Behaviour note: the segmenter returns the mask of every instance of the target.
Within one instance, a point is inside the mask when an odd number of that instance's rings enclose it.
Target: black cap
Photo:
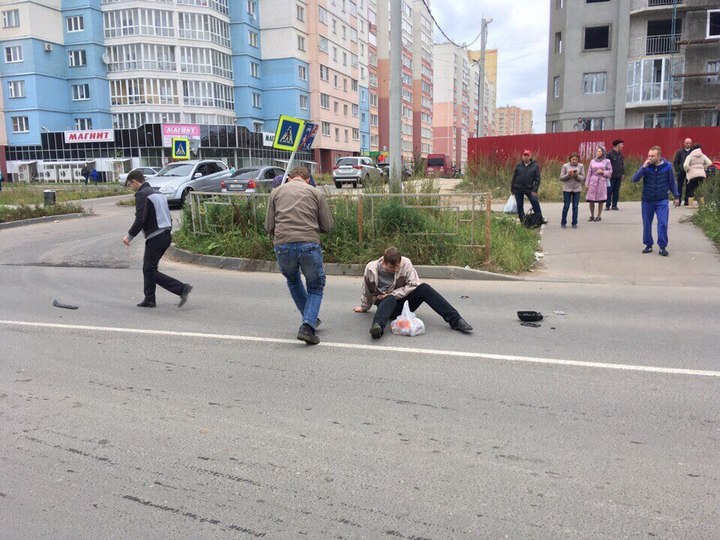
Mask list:
[[[612,141],[612,146],[616,146],[624,142],[622,139],[617,139]]]

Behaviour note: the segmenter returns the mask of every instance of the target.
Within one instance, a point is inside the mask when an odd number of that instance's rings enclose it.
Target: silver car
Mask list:
[[[351,184],[354,189],[360,184],[366,183],[371,180],[380,181],[382,173],[377,167],[371,158],[360,156],[358,157],[346,157],[338,158],[333,169],[333,178],[336,188],[340,189],[345,184]]]
[[[223,181],[224,189],[228,192],[242,192],[246,193],[263,192],[269,192],[274,188],[273,184],[274,178],[285,173],[284,169],[272,166],[265,166],[261,167],[247,167],[238,169]]]
[[[135,171],[139,171],[143,173],[144,177],[148,179],[153,177],[162,169],[158,167],[153,167],[141,166],[133,169],[127,173],[123,173],[119,175],[119,180],[121,184],[124,184],[129,174]]]
[[[226,164],[218,160],[190,160],[181,162],[176,162],[168,164],[155,176],[149,179],[148,183],[158,192],[166,196],[169,205],[182,205],[191,191],[209,192],[221,192],[221,182],[229,176],[229,170]]]

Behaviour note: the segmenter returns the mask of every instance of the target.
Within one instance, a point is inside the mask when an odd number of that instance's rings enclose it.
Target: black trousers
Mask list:
[[[452,306],[436,291],[428,284],[422,283],[412,292],[406,297],[399,300],[394,296],[390,295],[386,297],[378,304],[373,323],[377,323],[384,329],[390,319],[394,319],[401,314],[405,301],[408,301],[410,310],[414,312],[422,303],[426,303],[447,322],[453,327],[461,317],[457,310]]]
[[[183,283],[158,271],[159,262],[171,243],[171,235],[169,230],[147,240],[146,240],[143,264],[144,288],[144,302],[156,302],[156,284],[172,293],[177,295],[181,295],[184,285]]]
[[[686,184],[687,180],[685,171],[684,170],[677,173],[677,184],[679,195],[680,195],[679,200],[684,201],[684,205],[687,206],[688,204],[688,190]],[[683,199],[683,189],[685,189],[685,194]]]
[[[611,178],[611,185],[607,188],[607,192],[606,209],[617,208],[619,199],[619,195],[622,181],[622,178]]]

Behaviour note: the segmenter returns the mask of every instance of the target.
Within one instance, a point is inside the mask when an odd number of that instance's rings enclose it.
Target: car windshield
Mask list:
[[[257,176],[259,169],[255,168],[250,169],[244,168],[237,171],[231,175],[231,179],[247,179],[254,178]]]
[[[427,165],[430,166],[437,167],[441,167],[445,166],[445,159],[443,158],[429,158],[427,161]]]
[[[192,172],[194,165],[182,163],[180,164],[175,163],[165,166],[156,176],[189,176]]]
[[[339,159],[336,164],[336,166],[353,166],[357,164],[359,164],[358,163],[357,159],[353,158],[342,158],[344,159]]]

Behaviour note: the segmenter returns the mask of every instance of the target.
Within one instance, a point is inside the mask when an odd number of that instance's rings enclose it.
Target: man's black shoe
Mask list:
[[[309,324],[303,323],[300,327],[297,335],[297,339],[305,342],[310,345],[314,345],[320,343],[320,339],[316,336],[314,330]]]
[[[186,302],[188,298],[189,293],[191,292],[193,287],[189,284],[185,284],[180,295],[180,301],[178,305],[178,307],[179,307],[183,306]]]
[[[471,325],[461,317],[455,324],[452,328],[462,333],[467,334],[472,333],[473,329]]]
[[[369,331],[373,339],[377,339],[381,338],[384,332],[383,327],[378,323],[373,323],[371,326]]]
[[[669,254],[669,252],[664,248],[660,248],[659,253],[662,256],[668,256]]]
[[[652,246],[646,246],[642,251],[643,254],[650,253],[654,250],[653,249]]]
[[[137,304],[137,307],[148,308],[155,308],[156,306],[156,302],[152,302],[144,301],[142,302]]]

